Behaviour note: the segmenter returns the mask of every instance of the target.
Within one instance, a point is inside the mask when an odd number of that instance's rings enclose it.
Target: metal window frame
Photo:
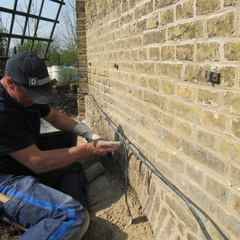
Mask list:
[[[66,4],[65,3],[64,0],[48,0],[58,4],[58,9],[55,17],[53,18],[47,18],[42,16],[42,12],[45,0],[41,0],[41,3],[38,15],[32,14],[30,14],[31,4],[32,4],[32,0],[28,0],[28,6],[26,12],[20,11],[17,10],[17,8],[18,0],[15,0],[13,9],[11,9],[5,8],[0,6],[0,12],[10,13],[12,15],[11,19],[10,28],[9,28],[7,33],[3,32],[0,32],[0,37],[5,37],[7,40],[7,46],[5,50],[5,54],[1,56],[0,57],[0,61],[5,67],[5,64],[9,56],[10,45],[11,39],[21,39],[21,44],[23,44],[25,39],[26,40],[30,40],[32,41],[31,45],[31,49],[28,50],[32,52],[34,45],[35,41],[43,41],[48,43],[45,52],[43,56],[43,59],[47,59],[47,55],[51,42],[53,42],[53,36],[56,26],[59,22],[58,20],[61,10],[62,6]],[[49,37],[50,38],[45,38],[37,37],[37,33],[40,21],[44,20],[43,21],[54,23],[53,24]],[[14,21],[16,16],[21,16],[25,17],[25,21],[23,29],[22,35],[16,34],[13,33],[13,29]],[[36,24],[32,36],[27,36],[26,33],[27,25],[29,21],[29,19],[36,19]]]

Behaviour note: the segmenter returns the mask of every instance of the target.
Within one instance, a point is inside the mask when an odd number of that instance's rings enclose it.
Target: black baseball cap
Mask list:
[[[53,89],[45,62],[41,59],[35,54],[31,52],[21,52],[16,54],[9,58],[6,64],[5,72],[13,81],[17,85],[19,85],[24,87],[26,91],[27,96],[34,102],[38,104],[47,104],[53,102]]]

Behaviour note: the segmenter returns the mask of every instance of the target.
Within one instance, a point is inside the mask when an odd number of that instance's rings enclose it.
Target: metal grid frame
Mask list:
[[[5,54],[4,55],[0,55],[0,63],[2,63],[2,68],[4,67],[6,62],[9,57],[8,54],[9,56],[10,45],[11,39],[20,39],[21,41],[21,46],[24,42],[24,40],[31,40],[31,47],[28,51],[33,51],[34,43],[37,41],[43,41],[48,43],[45,52],[43,56],[43,59],[47,59],[47,55],[51,42],[53,42],[53,36],[56,26],[59,22],[58,20],[61,10],[62,6],[66,4],[65,3],[64,0],[49,0],[51,1],[57,4],[58,4],[58,9],[55,17],[53,18],[47,18],[42,16],[42,12],[45,0],[38,0],[41,1],[40,7],[38,15],[32,14],[30,13],[32,2],[32,0],[28,0],[27,12],[19,11],[17,9],[18,0],[15,0],[13,9],[11,9],[5,8],[0,6],[0,12],[3,12],[11,14],[11,20],[10,27],[7,32],[0,32],[0,37],[3,37],[7,39],[7,46],[5,50]],[[42,20],[47,22],[51,22],[53,25],[50,34],[49,38],[45,38],[37,37],[37,33],[39,25],[39,22]],[[22,34],[14,34],[13,31],[13,27],[15,19],[16,16],[20,16],[25,17],[25,20]],[[27,35],[26,34],[27,25],[29,20],[30,19],[36,19],[36,22],[34,30],[32,35],[31,36]]]

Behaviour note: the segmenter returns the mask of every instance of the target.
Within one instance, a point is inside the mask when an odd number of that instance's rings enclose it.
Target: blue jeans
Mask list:
[[[22,235],[21,240],[41,240],[74,239],[78,240],[82,238],[88,227],[90,219],[88,211],[81,203],[81,196],[78,200],[74,198],[69,194],[63,193],[64,188],[68,192],[68,187],[64,184],[60,185],[60,187],[56,177],[58,172],[59,171],[53,171],[52,173],[42,174],[38,177],[6,174],[0,174],[0,191],[12,199],[2,205],[3,213],[6,216],[10,219],[21,225],[29,230]],[[56,178],[56,181],[53,185],[59,186],[60,191],[46,185],[48,181],[52,183],[51,178]],[[68,179],[69,176],[64,169],[64,175],[59,174],[60,179]],[[73,192],[78,199],[79,195],[74,192],[77,189],[73,185],[73,190],[70,186],[70,192]],[[41,183],[40,181],[44,182],[45,179],[45,184]]]

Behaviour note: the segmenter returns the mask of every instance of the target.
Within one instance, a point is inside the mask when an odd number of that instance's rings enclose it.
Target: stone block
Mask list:
[[[174,128],[174,124],[175,120],[173,116],[172,116],[167,113],[162,112],[159,114],[159,118],[158,118],[159,120],[161,125],[163,126],[172,129],[170,128]]]
[[[180,144],[179,141],[180,143],[180,135],[177,135],[179,134],[173,132],[168,129],[161,127],[163,126],[156,125],[154,129],[155,132],[157,136],[158,137],[167,143],[176,148],[178,148]]]
[[[221,2],[220,0],[210,0],[212,1],[206,0],[197,0],[197,15],[200,15],[209,13],[217,10],[220,9],[221,5],[220,6]]]
[[[163,46],[161,49],[161,58],[163,61],[168,60],[174,60],[175,58],[175,47],[173,46]]]
[[[240,0],[225,0],[224,2],[224,6],[234,6],[238,4],[240,4]]]
[[[186,23],[179,25],[177,25],[173,27],[169,27],[168,32],[168,39],[173,41],[182,40],[180,41],[187,40],[203,37],[204,33],[203,28],[203,22],[204,21],[200,20],[198,21],[197,21]]]
[[[240,188],[240,167],[237,165],[232,165],[230,166],[229,175],[229,179],[228,179],[230,184],[232,185],[230,186],[237,186],[235,187]]]
[[[183,65],[178,63],[156,63],[156,74],[160,74],[162,76],[167,76],[177,78],[181,78],[182,74],[182,69]]]
[[[157,78],[149,78],[148,83],[149,88],[154,89],[152,90],[158,91],[159,89],[159,79]]]
[[[192,61],[194,57],[194,45],[192,44],[186,44],[182,45],[178,45],[176,48],[176,59],[179,60],[183,60]]]
[[[204,89],[200,89],[198,90],[198,94],[197,98],[198,102],[204,105],[209,105],[218,106],[220,103],[220,92],[214,91],[215,90]]]
[[[232,207],[236,213],[240,216],[240,193],[237,193],[233,195]]]
[[[233,119],[232,122],[231,127],[232,133],[233,133],[235,137],[240,138],[240,120],[238,117],[237,119]]]
[[[184,2],[176,6],[176,17],[179,21],[181,19],[192,18],[193,16],[194,10],[193,5],[194,7],[193,2],[193,0],[189,0],[189,1]]]
[[[149,50],[149,59],[152,60],[159,60],[160,56],[160,51],[159,47],[150,47]]]
[[[162,80],[160,84],[160,90],[168,94],[174,94],[174,88],[175,86],[173,81]]]
[[[160,25],[165,25],[173,22],[174,20],[174,8],[170,8],[165,11],[162,11],[160,14]]]
[[[224,14],[208,20],[207,25],[207,33],[209,38],[218,37],[222,37],[227,36],[236,35],[237,30],[237,26],[235,24],[235,17],[233,12],[229,12],[225,14]]]
[[[229,110],[227,111],[231,111],[235,113],[240,113],[240,103],[239,105],[240,99],[240,94],[236,92],[226,91],[224,94],[223,103],[222,103],[225,108]]]
[[[186,166],[186,162],[178,156],[176,154],[172,154],[169,159],[170,166],[174,169],[175,169],[175,170],[176,173],[180,173],[184,174],[185,172]]]
[[[229,201],[229,197],[230,193],[229,191],[229,187],[228,185],[221,182],[220,181],[213,178],[209,176],[206,179],[206,189],[208,193],[218,201],[225,205],[228,205]]]
[[[136,24],[136,33],[141,33],[146,30],[147,30],[147,19],[142,19],[144,20],[139,20]]]
[[[171,112],[176,115],[185,119],[191,120],[195,122],[196,123],[200,123],[201,118],[202,114],[201,108],[197,107],[199,106],[194,106],[184,102],[174,100],[170,100],[169,102],[169,106],[168,107],[170,112]]]
[[[180,0],[156,0],[155,3],[155,5],[156,9],[163,8],[167,6],[172,5],[179,1]]]
[[[197,44],[197,60],[202,61],[206,60],[213,61],[219,61],[220,59],[220,46],[218,42],[207,42],[209,43],[203,42],[205,43],[201,43]]]
[[[175,122],[175,128],[183,134],[189,136],[191,135],[193,131],[193,127],[187,122],[182,120],[176,119]]]
[[[183,86],[177,86],[177,88],[176,92],[177,96],[178,96],[186,100],[190,101],[194,101],[195,97],[195,90],[194,88],[182,85]]]
[[[240,61],[240,41],[236,41],[232,42],[227,42],[224,46],[224,52],[225,58],[229,61]]]
[[[196,138],[199,143],[201,143],[206,146],[214,150],[218,150],[218,146],[219,140],[218,142],[219,137],[218,135],[214,133],[207,130],[208,129],[204,129],[198,128],[200,129],[196,129]]]
[[[214,129],[218,129],[224,131],[226,130],[227,126],[227,116],[222,114],[216,113],[218,112],[205,111],[204,114],[204,125],[205,123],[208,127],[209,126]]]
[[[153,29],[158,27],[159,26],[158,13],[154,13],[154,14],[150,16],[147,20],[147,28],[149,29]]]
[[[202,147],[193,142],[183,139],[181,142],[181,145],[183,153],[189,157],[196,160],[196,161],[210,169],[215,172],[224,176],[226,176],[227,168],[227,164],[226,160],[221,158],[217,155]]]
[[[165,42],[166,38],[165,40],[165,31],[150,31],[146,33],[143,36],[143,44],[145,45],[150,44],[161,43]]]
[[[218,220],[221,224],[225,234],[227,234],[228,239],[238,239],[240,235],[240,227],[239,229],[240,224],[240,220],[228,212],[225,208],[220,208],[220,206],[217,210],[217,216]]]
[[[138,36],[136,36],[131,38],[130,38],[126,40],[126,46],[127,48],[138,47],[142,45],[142,38]]]
[[[187,164],[186,169],[186,176],[192,180],[196,183],[200,184],[198,185],[203,185],[204,177],[204,171],[198,167],[194,165],[190,164]]]
[[[153,0],[150,1],[145,3],[138,7],[135,11],[135,18],[137,19],[147,15],[152,12],[153,12]]]
[[[143,98],[145,102],[151,103],[154,104],[159,107],[163,107],[161,108],[165,107],[166,103],[166,98],[156,93],[148,91],[144,91],[144,95],[142,96],[145,98]]]

